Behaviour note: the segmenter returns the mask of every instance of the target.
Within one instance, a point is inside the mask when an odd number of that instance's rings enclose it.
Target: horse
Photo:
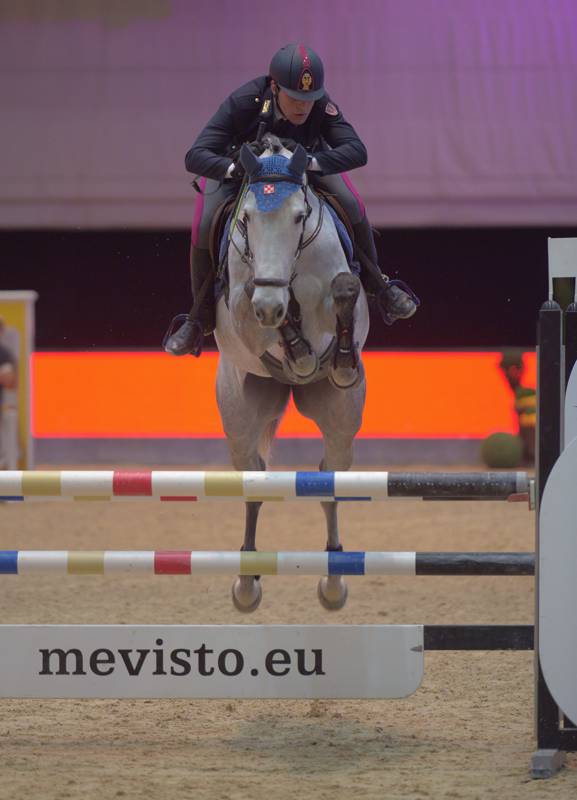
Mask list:
[[[370,328],[367,300],[359,278],[351,272],[332,214],[327,212],[326,201],[312,190],[306,174],[308,155],[299,144],[292,153],[275,136],[267,135],[263,140],[265,149],[259,156],[245,143],[239,156],[246,175],[228,233],[228,289],[218,302],[215,336],[220,355],[216,383],[217,402],[234,469],[245,471],[265,471],[274,435],[292,393],[297,410],[318,425],[325,443],[320,471],[349,470],[353,460],[353,441],[361,425],[367,384],[360,354]],[[232,587],[232,600],[238,611],[253,612],[262,599],[260,576],[238,576]],[[324,576],[316,588],[319,601],[328,610],[338,610],[346,604],[347,588],[342,576]],[[244,542],[240,550],[256,551],[256,530],[261,501],[246,501]],[[326,518],[328,551],[341,550],[336,501],[320,502]]]

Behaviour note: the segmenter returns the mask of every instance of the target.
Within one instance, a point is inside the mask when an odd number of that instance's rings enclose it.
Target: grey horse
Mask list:
[[[317,424],[324,439],[324,453],[319,470],[349,470],[353,459],[353,440],[361,425],[366,390],[365,377],[360,353],[367,336],[369,324],[367,301],[358,277],[351,273],[332,216],[308,184],[306,172],[307,154],[299,145],[293,154],[274,137],[266,136],[266,149],[259,157],[245,144],[240,157],[248,178],[229,232],[228,257],[228,290],[218,303],[215,335],[220,354],[217,376],[217,402],[235,470],[266,470],[271,442],[292,393],[297,410]],[[263,594],[258,576],[238,576],[232,588],[233,603],[241,612],[256,610]],[[318,596],[322,605],[331,611],[344,607],[348,590],[341,576],[326,576],[319,581]],[[321,503],[327,523],[327,550],[341,550],[336,501]],[[261,502],[247,502],[243,550],[256,551],[256,529]]]

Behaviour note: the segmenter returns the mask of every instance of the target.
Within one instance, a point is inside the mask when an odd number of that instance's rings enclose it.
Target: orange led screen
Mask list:
[[[162,353],[114,352],[62,353],[41,352],[33,354],[33,434],[40,438],[215,438],[223,435],[215,397],[215,381],[218,354],[210,352],[197,359],[191,357],[175,358]],[[368,390],[361,437],[414,438],[482,438],[496,430],[516,432],[516,422],[512,394],[498,365],[502,354],[496,352],[366,352],[363,357],[366,369]],[[291,404],[279,429],[279,436],[289,438],[319,436],[318,430],[312,422],[301,417]],[[526,353],[524,384],[535,386],[536,359],[534,353]]]

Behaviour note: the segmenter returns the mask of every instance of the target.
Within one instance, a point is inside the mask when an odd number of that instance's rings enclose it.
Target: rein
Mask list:
[[[250,181],[241,193],[229,235],[229,241],[234,247],[240,256],[243,262],[251,266],[254,262],[254,254],[250,247],[247,224],[245,220],[239,218],[240,210],[245,197],[252,184],[259,183],[272,183],[279,182],[292,183],[300,186],[305,198],[306,213],[303,219],[301,232],[297,248],[294,255],[292,272],[289,280],[270,278],[254,278],[252,282],[255,287],[269,287],[288,288],[292,283],[296,275],[295,265],[304,249],[310,245],[318,235],[322,227],[324,216],[324,200],[319,196],[319,212],[316,226],[311,234],[305,240],[305,231],[307,222],[312,212],[312,208],[308,199],[308,185],[300,180],[294,179],[288,176],[278,175],[270,175],[268,176],[259,176],[258,180]],[[235,228],[239,230],[244,240],[244,252],[240,249],[234,240],[233,233]]]

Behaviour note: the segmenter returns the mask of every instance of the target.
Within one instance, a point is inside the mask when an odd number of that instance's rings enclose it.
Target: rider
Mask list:
[[[264,132],[270,132],[282,139],[290,139],[303,145],[309,154],[308,175],[311,183],[336,196],[349,217],[357,246],[373,265],[377,265],[377,255],[372,232],[362,201],[345,171],[364,166],[367,161],[366,149],[353,128],[323,89],[324,73],[322,61],[312,49],[302,44],[288,44],[272,57],[268,76],[259,77],[240,87],[225,100],[186,154],[185,163],[187,170],[202,177],[193,220],[190,256],[192,291],[196,301],[184,325],[166,341],[166,350],[174,355],[201,354],[202,336],[211,334],[215,327],[214,270],[209,253],[209,233],[214,212],[224,201],[237,195],[244,170],[238,159],[242,143],[253,141]],[[384,319],[389,323],[412,316],[416,310],[415,299],[376,269],[367,269],[366,263],[361,270],[361,279],[367,294],[379,297]]]

